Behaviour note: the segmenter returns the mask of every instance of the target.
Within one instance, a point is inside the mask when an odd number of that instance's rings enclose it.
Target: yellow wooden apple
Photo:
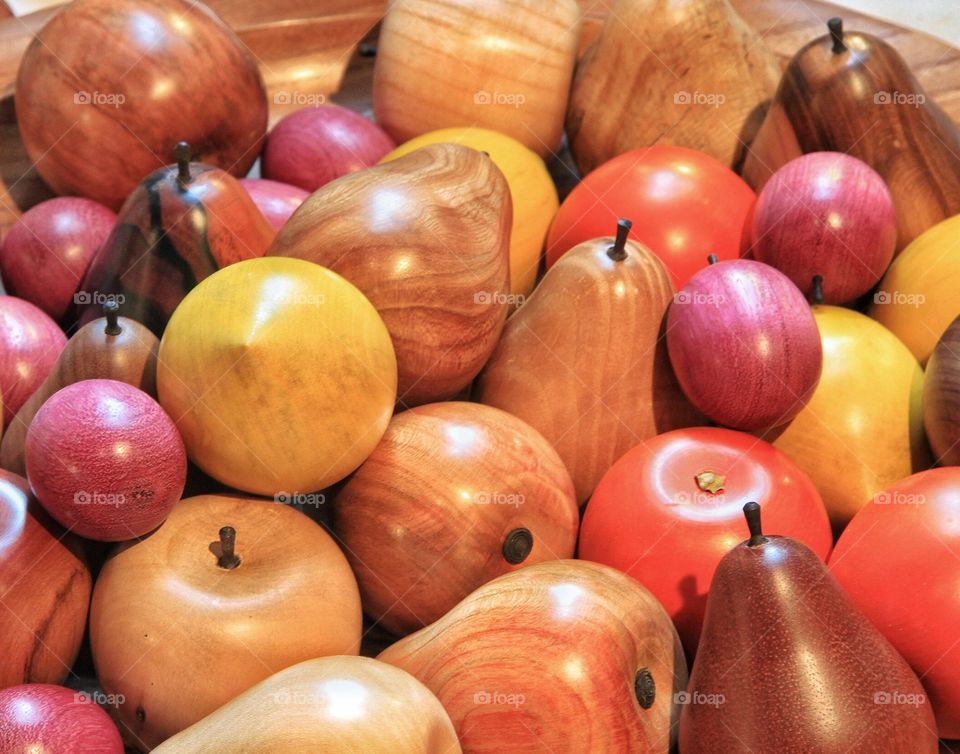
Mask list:
[[[960,214],[937,224],[913,240],[894,260],[880,284],[869,312],[871,316],[889,329],[905,343],[924,366],[939,338],[960,312]]]
[[[233,264],[209,276],[188,294],[171,317],[159,349],[157,379],[159,402],[176,422],[192,461],[209,475],[234,488],[263,495],[312,491],[334,484],[359,466],[379,441],[389,421],[396,398],[397,365],[389,333],[375,308],[354,286],[332,271],[305,260],[268,256]]]
[[[517,296],[527,297],[534,288],[545,237],[559,204],[556,188],[543,161],[537,154],[515,139],[499,132],[479,127],[457,127],[437,130],[419,136],[401,145],[384,157],[381,162],[393,160],[429,144],[440,143],[456,143],[487,153],[506,178],[513,203],[513,216],[510,245],[510,270],[511,292]]]
[[[823,346],[823,365],[820,380],[813,396],[792,422],[763,435],[788,455],[807,473],[821,493],[835,531],[842,530],[857,511],[889,485],[929,465],[930,460],[924,432],[922,408],[923,371],[913,355],[894,334],[867,316],[845,308],[816,305],[813,309]]]

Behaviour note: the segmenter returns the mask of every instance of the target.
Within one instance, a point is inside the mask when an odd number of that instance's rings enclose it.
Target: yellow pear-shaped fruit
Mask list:
[[[209,475],[237,489],[264,495],[317,490],[337,482],[360,465],[377,444],[388,424],[396,398],[397,364],[389,333],[375,308],[352,284],[328,269],[304,260],[269,256],[234,264],[211,275],[189,293],[171,317],[159,349],[157,380],[160,403],[177,424],[191,460]]]
[[[433,693],[409,673],[386,663],[365,657],[343,656],[309,660],[272,675],[189,728],[154,749],[154,754],[184,754],[195,752],[209,754],[302,754],[309,751],[333,754],[458,754],[462,751],[446,711]]]
[[[823,365],[820,381],[810,401],[790,423],[763,436],[791,457],[812,480],[821,493],[835,531],[842,530],[857,511],[890,484],[928,466],[930,462],[924,431],[922,405],[923,371],[907,347],[887,329],[863,314],[841,307],[816,305],[813,309],[823,345]]]
[[[960,312],[960,214],[937,224],[913,240],[894,260],[880,284],[869,312],[871,316],[890,330],[905,343],[924,366],[940,337]]]
[[[517,296],[527,297],[534,288],[545,237],[559,206],[557,191],[544,162],[536,153],[514,138],[493,130],[477,127],[459,127],[436,130],[417,137],[401,145],[384,157],[381,162],[391,161],[429,144],[440,143],[456,143],[487,153],[506,178],[513,203],[513,219],[510,239],[510,270],[511,292]]]

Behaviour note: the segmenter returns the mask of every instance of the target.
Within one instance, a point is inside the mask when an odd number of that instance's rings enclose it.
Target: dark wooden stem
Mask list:
[[[760,507],[758,503],[754,502],[749,502],[744,505],[743,510],[751,536],[748,545],[754,547],[765,543],[769,540],[762,534]]]
[[[189,144],[184,141],[180,141],[175,145],[174,152],[176,162],[178,169],[177,181],[180,187],[184,188],[191,182],[192,178],[190,171],[191,150]]]
[[[508,533],[503,543],[502,550],[503,557],[509,563],[515,565],[524,561],[529,555],[533,546],[533,537],[531,532],[525,528],[517,528]]]
[[[823,277],[820,275],[814,275],[812,282],[812,287],[811,300],[814,305],[822,305],[824,302]]]
[[[717,264],[719,260],[718,259],[717,255],[713,254],[709,254],[707,258],[708,264],[711,265]]]
[[[102,310],[106,321],[106,325],[104,331],[105,335],[115,336],[121,334],[122,330],[119,324],[118,319],[119,305],[115,299],[108,299],[103,305]]]
[[[847,49],[843,39],[843,23],[841,17],[834,17],[829,20],[827,24],[833,43],[832,51],[835,55],[846,51]]]
[[[220,529],[219,534],[221,549],[221,553],[218,559],[218,566],[225,569],[235,569],[240,563],[240,558],[235,552],[236,530],[230,526],[225,526]]]
[[[607,254],[609,258],[615,261],[623,261],[627,256],[625,247],[632,224],[630,220],[622,218],[618,220],[616,236],[614,243],[607,250]]]

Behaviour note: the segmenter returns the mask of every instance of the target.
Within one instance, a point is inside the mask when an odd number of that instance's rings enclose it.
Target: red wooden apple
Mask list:
[[[673,619],[689,657],[695,654],[711,579],[721,558],[749,534],[741,508],[749,501],[760,503],[765,524],[806,544],[824,561],[832,545],[831,530],[825,507],[815,486],[794,462],[771,445],[747,434],[726,429],[705,427],[676,430],[659,435],[636,446],[615,463],[603,477],[588,504],[580,532],[579,557],[613,566],[636,578],[659,599]]]
[[[185,484],[186,460],[184,445],[174,424],[157,402],[133,386],[118,381],[97,379],[78,382],[63,388],[46,401],[30,425],[25,447],[25,462],[29,483],[42,504],[62,525],[84,537],[106,541],[123,541],[144,535],[160,525],[179,498]]]
[[[765,264],[750,260],[721,261],[699,271],[675,297],[668,313],[666,335],[670,360],[684,393],[701,412],[718,423],[737,429],[753,430],[785,424],[801,410],[819,382],[822,364],[822,346],[817,326],[810,307],[797,287],[784,274]]]
[[[112,210],[92,200],[74,197],[57,197],[36,205],[23,214],[7,235],[0,250],[0,274],[7,292],[29,301],[39,307],[55,320],[61,321],[74,304],[74,296],[93,257],[112,229],[117,216]]]
[[[311,192],[335,179],[376,163],[396,146],[380,127],[361,115],[338,105],[324,105],[304,108],[293,112],[281,119],[269,133],[264,150],[261,167],[264,178],[293,185]]]
[[[90,697],[65,687],[47,684],[24,684],[0,690],[0,750],[6,754],[124,754],[124,747],[119,732],[107,713]]]
[[[276,181],[266,179],[244,178],[239,181],[247,191],[253,201],[273,228],[279,230],[309,195],[307,191],[298,187]]]
[[[891,194],[882,178],[867,164],[853,157],[838,152],[815,152],[793,159],[775,173],[759,195],[753,215],[751,231],[752,253],[757,260],[770,264],[785,274],[809,297],[814,275],[823,277],[823,302],[840,304],[853,300],[865,293],[880,280],[893,258],[897,237],[896,215]]]
[[[4,354],[0,362],[0,394],[3,406],[3,426],[10,422],[22,405],[42,383],[56,362],[67,341],[66,337],[51,318],[35,305],[13,296],[0,296],[0,353]]]

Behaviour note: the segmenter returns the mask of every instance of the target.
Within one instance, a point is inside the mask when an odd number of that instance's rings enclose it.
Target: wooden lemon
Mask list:
[[[356,468],[374,448],[386,428],[396,399],[397,364],[389,333],[376,310],[354,286],[332,271],[305,260],[268,256],[237,263],[216,272],[191,291],[174,312],[160,345],[157,372],[158,397],[163,407],[177,423],[191,460],[209,475],[237,489],[265,495],[316,490],[334,484]]]
[[[458,127],[432,131],[406,142],[385,156],[380,162],[392,161],[430,143],[456,143],[487,153],[506,178],[513,203],[513,220],[510,239],[510,269],[511,293],[520,296],[528,296],[534,288],[544,241],[551,222],[559,206],[557,191],[544,162],[537,154],[515,139],[499,132],[479,127]]]

